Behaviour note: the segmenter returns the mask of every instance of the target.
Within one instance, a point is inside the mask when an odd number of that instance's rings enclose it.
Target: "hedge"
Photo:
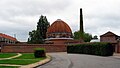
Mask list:
[[[67,46],[67,53],[72,53],[85,54],[95,55],[104,56],[112,56],[114,51],[114,48],[112,44],[108,43],[97,42],[95,43],[87,43],[83,44],[71,45]]]
[[[46,56],[45,53],[45,49],[43,48],[35,48],[34,53],[35,58],[45,57]]]

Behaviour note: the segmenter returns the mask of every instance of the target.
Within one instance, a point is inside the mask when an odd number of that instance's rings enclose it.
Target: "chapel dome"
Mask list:
[[[72,36],[72,32],[70,28],[67,23],[66,23],[60,19],[58,19],[54,22],[53,23],[47,30],[47,37],[50,38],[48,37],[57,38],[55,37],[59,38],[64,37],[69,38],[67,37],[71,38]]]
[[[47,33],[60,32],[61,33],[62,32],[66,32],[64,33],[69,32],[67,33],[71,32],[70,33],[72,32],[70,28],[65,22],[60,19],[58,19],[54,22],[53,23],[48,29]]]

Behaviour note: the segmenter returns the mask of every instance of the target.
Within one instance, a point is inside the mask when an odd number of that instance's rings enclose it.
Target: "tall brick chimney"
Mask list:
[[[83,23],[83,19],[82,8],[80,8],[80,32],[83,33],[84,32]]]
[[[83,43],[84,41],[84,36],[83,38],[84,34],[83,36],[84,32],[83,23],[83,19],[82,8],[80,8],[80,43]]]

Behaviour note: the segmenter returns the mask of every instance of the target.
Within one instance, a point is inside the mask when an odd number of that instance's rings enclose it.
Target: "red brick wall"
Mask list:
[[[5,44],[2,48],[1,52],[18,52],[25,53],[34,52],[34,49],[37,48],[45,48],[46,50],[46,52],[64,52],[68,49],[66,49],[66,45],[64,44],[58,44],[60,45],[56,44],[7,44],[6,46]]]
[[[116,38],[116,35],[107,35],[109,36],[105,35],[104,36],[100,36],[100,42],[108,42],[112,43],[115,47],[115,53],[120,53],[120,40],[119,42]]]
[[[106,37],[102,36],[104,37],[100,37],[100,41],[103,42],[107,42],[116,43],[116,39],[115,36],[104,36]]]
[[[116,53],[120,53],[120,41],[118,41],[115,47],[115,51]]]

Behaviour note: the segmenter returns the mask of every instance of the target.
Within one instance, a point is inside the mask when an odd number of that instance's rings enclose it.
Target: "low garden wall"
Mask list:
[[[15,52],[16,53],[18,52],[23,53],[29,53],[34,52],[34,49],[37,48],[45,48],[46,52],[66,52],[67,48],[66,50],[66,45],[64,44],[8,44],[6,45],[2,45],[1,50],[1,52],[4,52],[2,53],[6,52],[10,53]]]
[[[65,44],[3,44],[5,45],[1,45],[0,53],[1,52],[18,52],[25,53],[34,52],[34,49],[37,48],[45,48],[46,52],[67,52],[67,50],[71,49],[72,45],[71,47],[71,43],[69,47],[66,47],[69,45]],[[120,43],[118,44],[114,43],[116,44],[111,44],[114,45],[115,53],[120,53]],[[75,47],[74,47],[72,51],[76,50],[79,51],[81,50],[79,47],[79,46]],[[84,43],[86,44],[90,44],[90,45],[93,43]],[[73,44],[76,45],[83,45],[81,44]],[[84,49],[86,50],[86,48],[81,48]],[[79,50],[77,49],[79,48]],[[88,49],[89,51],[89,48]]]

